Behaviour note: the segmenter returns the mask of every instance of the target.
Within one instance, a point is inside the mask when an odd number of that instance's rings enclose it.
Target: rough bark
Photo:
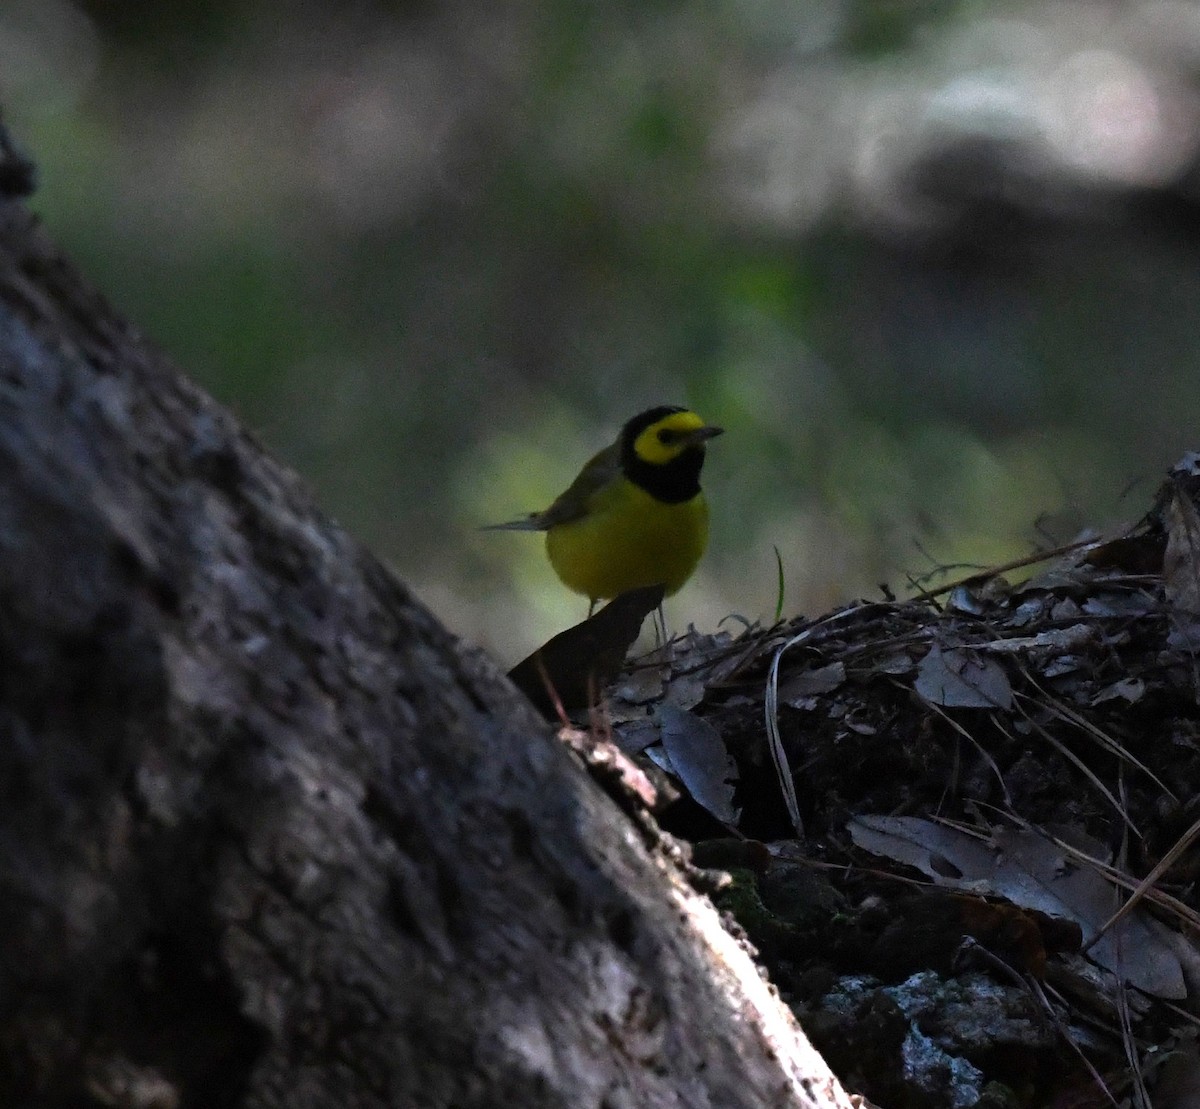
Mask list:
[[[0,1101],[7,1105],[306,1106],[768,1106],[850,1104],[784,1008],[676,865],[609,800],[483,655],[455,641],[376,560],[317,511],[303,487],[80,281],[17,201],[0,203],[0,988]]]

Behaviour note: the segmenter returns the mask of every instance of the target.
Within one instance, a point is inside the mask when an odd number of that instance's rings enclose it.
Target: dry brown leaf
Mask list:
[[[662,585],[624,592],[592,617],[558,634],[512,669],[508,676],[547,719],[554,719],[562,708],[567,712],[592,706],[621,670],[626,653],[639,634],[645,617],[662,603],[663,591]]]
[[[987,837],[973,836],[947,825],[919,818],[865,815],[851,819],[848,826],[854,842],[864,850],[916,867],[940,885],[1003,898],[1024,908],[1076,922],[1088,942],[1111,916],[1114,903],[1112,886],[1094,869],[1079,864],[1049,839],[1031,830],[993,829]],[[1179,960],[1163,935],[1169,931],[1147,913],[1137,908],[1090,947],[1089,955],[1098,963],[1153,996],[1176,1000],[1188,996]]]

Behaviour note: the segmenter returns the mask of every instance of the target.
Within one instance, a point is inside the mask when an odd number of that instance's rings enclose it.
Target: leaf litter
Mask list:
[[[603,699],[617,745],[644,763],[669,768],[681,797],[658,815],[665,828],[691,840],[698,865],[718,865],[734,877],[721,894],[819,1049],[848,1083],[883,1104],[931,1106],[1136,1104],[1163,1074],[1187,1073],[1182,1064],[1157,1065],[1158,1057],[1195,1034],[1200,996],[1200,663],[1200,456],[1189,456],[1171,474],[1145,518],[1119,535],[1086,539],[901,600],[859,602],[825,616],[708,635],[692,630],[627,667]],[[933,1089],[906,1069],[904,1044],[920,1041],[950,1068],[969,1063],[978,1081]],[[964,1042],[963,1001],[984,983],[1006,1012],[1001,1031]],[[897,991],[919,980],[925,999],[918,1016],[897,1007]],[[1012,584],[1006,574],[1034,574]]]

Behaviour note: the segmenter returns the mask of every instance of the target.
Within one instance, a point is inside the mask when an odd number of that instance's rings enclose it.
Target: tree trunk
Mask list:
[[[0,1103],[16,1106],[610,1106],[848,1106],[850,1102],[738,944],[649,831],[624,816],[483,655],[453,639],[373,557],[319,513],[302,485],[84,285],[16,199],[0,201],[0,897]]]

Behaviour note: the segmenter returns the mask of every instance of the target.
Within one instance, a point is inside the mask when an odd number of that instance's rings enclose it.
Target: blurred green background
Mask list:
[[[727,0],[723,3],[408,2],[0,2],[0,93],[11,129],[41,166],[34,206],[55,236],[122,309],[312,484],[326,508],[386,559],[448,625],[511,663],[586,609],[554,579],[535,536],[476,529],[544,506],[630,414],[655,403],[687,403],[729,431],[710,451],[705,483],[715,510],[711,550],[693,582],[667,605],[670,624],[711,629],[727,614],[770,619],[776,602],[775,545],[783,556],[787,613],[817,613],[890,583],[899,593],[940,566],[995,562],[1143,512],[1165,468],[1200,441],[1200,7],[1192,3],[955,3],[950,0]]]

